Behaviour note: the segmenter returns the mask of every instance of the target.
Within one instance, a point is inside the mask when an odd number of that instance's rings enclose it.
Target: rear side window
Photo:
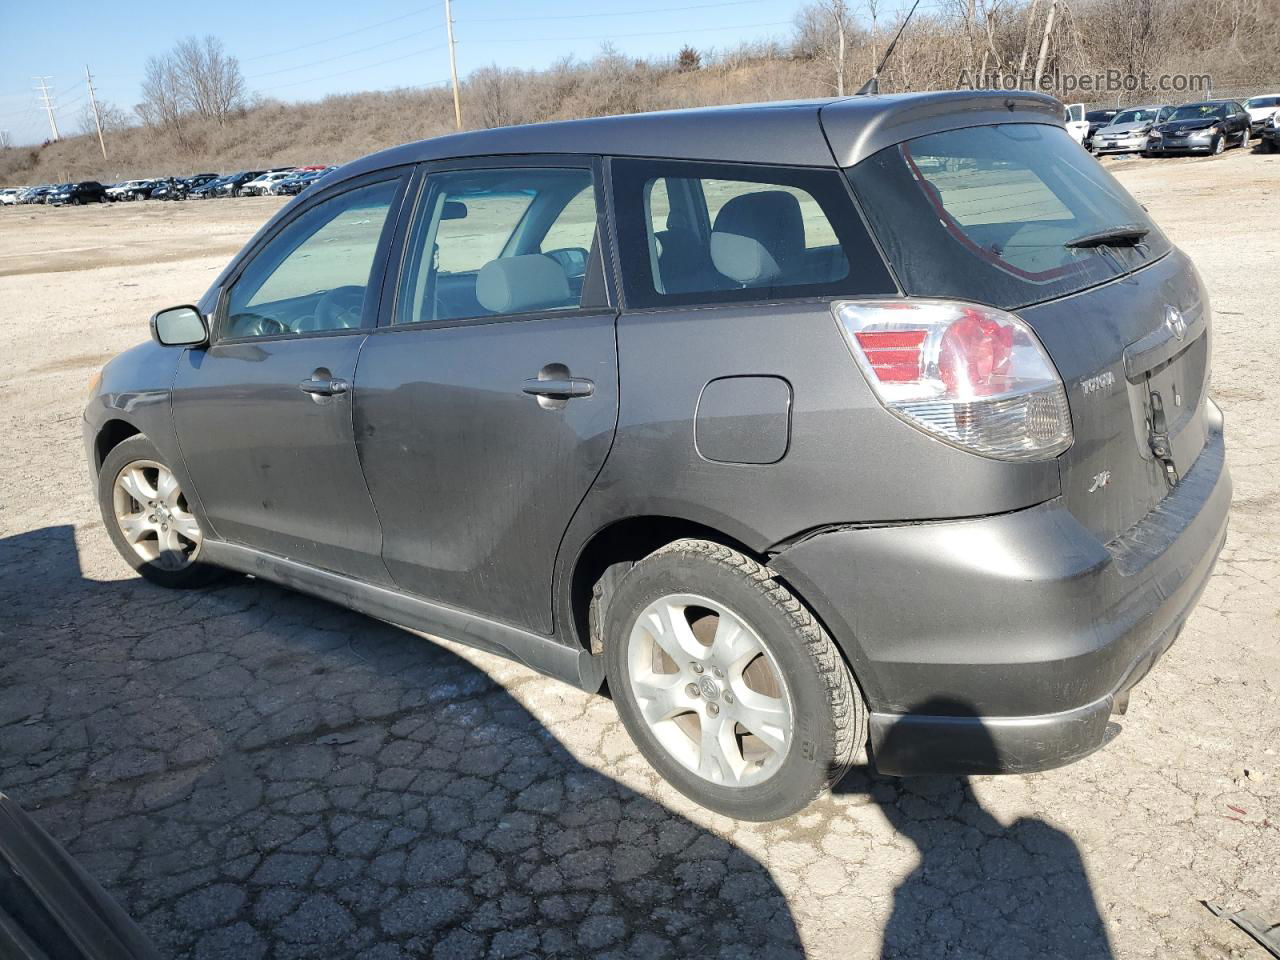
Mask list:
[[[510,169],[492,168],[435,173],[427,178],[424,199],[416,212],[398,295],[394,323],[430,323],[576,309],[580,306],[597,227],[594,185],[591,170],[523,167]]]
[[[634,308],[836,295],[895,293],[896,289],[837,172],[808,169],[616,159],[611,168],[627,305]]]
[[[850,169],[849,176],[878,237],[906,290],[913,295],[964,298],[1008,309],[1072,293],[1135,270],[1167,253],[1171,245],[1134,199],[1061,128],[1037,124],[1006,124],[949,131],[915,139],[883,150]],[[1134,224],[1150,231],[1137,246],[1067,246],[1078,238]]]

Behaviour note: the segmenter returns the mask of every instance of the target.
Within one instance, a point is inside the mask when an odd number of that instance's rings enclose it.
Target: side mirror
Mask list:
[[[209,335],[207,321],[196,307],[189,305],[184,305],[160,311],[153,315],[150,322],[152,336],[162,346],[197,346],[206,343]]]

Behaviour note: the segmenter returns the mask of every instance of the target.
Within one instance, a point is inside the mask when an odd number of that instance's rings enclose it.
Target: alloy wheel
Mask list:
[[[202,541],[202,532],[187,503],[176,478],[167,466],[152,460],[136,460],[125,465],[117,475],[113,488],[113,502],[115,519],[124,538],[143,560],[167,571],[181,570],[192,563],[199,552]]]
[[[668,755],[699,776],[720,786],[745,787],[764,781],[774,774],[788,755],[793,733],[793,711],[791,697],[781,671],[765,643],[744,619],[723,605],[701,596],[683,594],[663,596],[648,605],[637,619],[628,638],[627,661],[629,682],[641,716]]]

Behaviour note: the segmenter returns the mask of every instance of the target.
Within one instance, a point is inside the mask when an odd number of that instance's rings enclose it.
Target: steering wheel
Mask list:
[[[334,288],[326,291],[317,304],[315,312],[315,329],[324,330],[357,328],[361,325],[365,291],[365,286],[347,285]]]
[[[278,319],[250,312],[237,314],[232,317],[231,335],[235,337],[258,337],[269,336],[290,332],[289,328]]]

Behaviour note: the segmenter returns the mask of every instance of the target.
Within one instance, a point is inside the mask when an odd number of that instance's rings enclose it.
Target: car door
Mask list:
[[[605,278],[598,177],[590,160],[549,158],[527,163],[509,160],[432,166],[425,178],[414,215],[406,226],[400,278],[384,292],[382,323],[361,352],[354,409],[357,445],[368,485],[383,528],[383,560],[396,583],[407,592],[535,631],[552,630],[552,572],[559,544],[570,519],[603,465],[617,423],[615,316]]]
[[[216,537],[372,582],[390,582],[381,560],[381,533],[354,447],[351,391],[361,345],[375,323],[390,236],[408,176],[407,172],[385,172],[327,190],[280,222],[236,265],[219,292],[210,346],[186,351],[180,360],[173,391],[173,418],[188,470]]]

